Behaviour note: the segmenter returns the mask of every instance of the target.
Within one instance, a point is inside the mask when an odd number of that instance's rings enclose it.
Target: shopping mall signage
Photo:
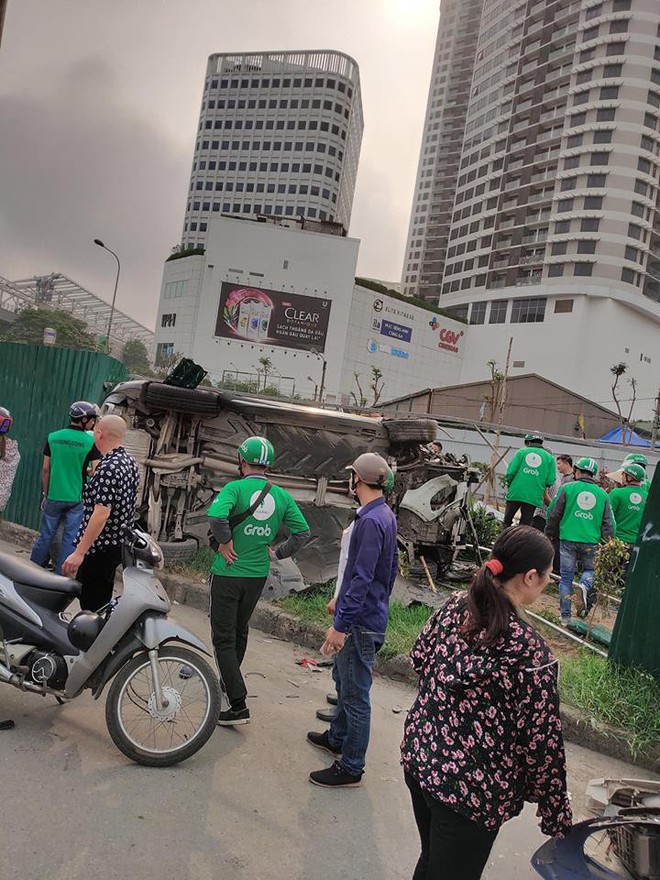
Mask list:
[[[398,343],[411,344],[415,336],[415,343],[424,347],[438,348],[455,354],[460,352],[464,331],[450,327],[437,316],[428,319],[429,313],[420,309],[413,309],[402,306],[396,301],[389,302],[380,298],[373,301],[373,314],[371,328],[373,334],[367,341],[368,350],[372,353],[385,352],[406,359],[410,358],[410,350],[392,344],[391,339]],[[429,335],[428,325],[433,335]]]
[[[231,339],[294,349],[324,351],[326,340],[331,304],[330,300],[283,292],[237,285],[225,282],[221,286],[221,293],[215,331],[216,336]]]

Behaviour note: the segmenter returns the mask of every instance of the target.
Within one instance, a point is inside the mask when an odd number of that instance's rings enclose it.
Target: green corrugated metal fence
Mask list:
[[[68,425],[68,407],[72,401],[83,399],[100,404],[105,396],[104,383],[115,383],[125,380],[129,374],[123,364],[105,354],[68,348],[7,343],[0,343],[0,404],[10,409],[14,420],[11,435],[19,444],[21,459],[10,500],[3,514],[6,519],[35,529],[39,528],[41,489],[41,473],[44,443],[49,432]]]
[[[632,556],[624,597],[616,619],[609,654],[612,660],[626,666],[637,666],[660,678],[660,639],[658,634],[660,626],[660,467],[656,467],[639,534]]]

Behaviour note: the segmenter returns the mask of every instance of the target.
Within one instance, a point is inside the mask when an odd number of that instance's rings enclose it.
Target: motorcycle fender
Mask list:
[[[183,627],[161,616],[150,615],[144,618],[137,631],[137,636],[148,650],[156,648],[160,645],[172,641],[178,641],[192,646],[207,655],[212,654],[204,643],[192,633]]]
[[[92,690],[93,697],[98,700],[106,685],[126,662],[137,652],[144,650],[144,645],[138,638],[134,637],[125,644],[121,646],[111,658],[103,670],[102,676]]]

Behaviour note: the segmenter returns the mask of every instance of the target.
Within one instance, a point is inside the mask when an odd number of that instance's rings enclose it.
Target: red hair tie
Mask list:
[[[491,573],[495,576],[497,576],[503,572],[504,567],[500,560],[493,558],[485,562],[485,567],[489,569]]]

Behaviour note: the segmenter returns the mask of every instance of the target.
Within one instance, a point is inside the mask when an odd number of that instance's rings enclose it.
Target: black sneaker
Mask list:
[[[334,757],[338,758],[341,757],[341,752],[338,748],[331,746],[329,739],[328,731],[324,731],[323,733],[312,732],[308,732],[307,737],[307,741],[316,747],[329,753]]]
[[[333,721],[337,714],[337,708],[331,708],[327,710],[322,709],[316,710],[316,717],[320,720],[324,722],[329,723]]]
[[[217,724],[220,726],[233,726],[250,723],[250,712],[248,708],[237,710],[230,709],[220,712]]]
[[[331,767],[310,773],[309,779],[311,783],[321,787],[335,788],[336,787],[356,787],[361,785],[362,773],[357,775],[350,773],[341,765],[339,761],[335,761]]]
[[[337,706],[338,700],[336,693],[328,693],[326,696],[327,703],[333,706]]]

